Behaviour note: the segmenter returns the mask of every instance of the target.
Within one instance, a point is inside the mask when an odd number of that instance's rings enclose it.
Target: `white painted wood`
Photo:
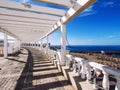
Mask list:
[[[50,14],[61,16],[63,16],[64,15],[66,11],[58,9],[46,7],[41,6],[29,5],[29,7],[28,7],[23,4],[16,2],[14,2],[6,0],[0,0],[0,7],[5,8],[13,9],[17,10],[21,10],[33,12],[39,13]]]
[[[10,21],[0,20],[0,24],[4,23],[2,24],[6,23],[7,24],[20,25],[27,26],[25,25],[30,26],[37,26],[50,27],[51,29],[52,25],[44,24],[40,24],[30,23],[22,22]]]
[[[34,31],[28,32],[26,29],[25,31],[20,31],[20,30],[17,31],[16,30],[13,30],[13,31],[11,30],[10,31],[8,30],[6,32],[9,35],[13,36],[13,37],[18,38],[19,37],[20,40],[22,40],[22,41],[33,41],[36,40],[37,38],[42,37],[47,33],[47,31],[46,32],[43,32],[41,33],[41,32],[34,32]],[[3,32],[4,34],[5,30],[0,30],[1,32]],[[11,31],[12,33],[10,33]],[[14,34],[16,34],[14,35]],[[15,36],[15,35],[17,35]],[[17,37],[16,37],[17,36]]]
[[[66,5],[68,6],[72,4],[72,6],[67,12],[64,10],[57,9],[46,7],[41,6],[29,5],[22,4],[18,2],[14,2],[6,0],[0,0],[0,26],[2,26],[9,34],[15,36],[13,37],[19,38],[19,39],[24,41],[25,43],[26,41],[30,42],[35,40],[35,41],[39,38],[43,38],[53,32],[61,26],[61,24],[64,24],[71,20],[74,17],[85,9],[92,4],[96,0],[78,0],[73,3],[70,2],[70,0],[43,0],[44,2],[49,3],[66,6]],[[10,25],[5,27],[4,25]],[[39,32],[38,30],[39,28]],[[26,34],[27,32],[27,36]]]
[[[44,20],[46,20],[55,21],[60,19],[60,17],[56,16],[54,16],[46,14],[41,14],[28,12],[17,11],[13,10],[5,9],[0,9],[0,15],[12,16],[21,17],[33,19]]]
[[[65,61],[66,51],[66,26],[67,25],[63,24],[61,26],[61,59],[60,63],[61,65],[65,65]]]
[[[44,29],[40,28],[42,29],[31,28],[23,28],[11,27],[6,27],[8,26],[4,27],[3,28],[9,31],[22,32],[26,32],[35,33],[39,33],[48,32],[50,30],[46,29],[42,28]]]
[[[71,3],[70,0],[34,0],[36,1],[43,2],[47,3],[52,4],[63,6],[69,7],[73,7],[72,1]]]
[[[26,18],[20,17],[10,16],[0,15],[0,20],[11,21],[22,22],[31,23],[44,24],[52,25],[55,24],[55,21],[45,20],[34,19],[30,18]]]
[[[7,35],[8,34],[4,33],[4,58],[7,58],[8,50],[8,49],[7,42],[8,44],[7,39]]]
[[[6,28],[12,28],[23,29],[30,30],[28,29],[35,30],[41,30],[39,31],[44,30],[49,30],[49,28],[45,27],[40,27],[28,26],[16,25],[4,24],[0,24],[1,27]]]

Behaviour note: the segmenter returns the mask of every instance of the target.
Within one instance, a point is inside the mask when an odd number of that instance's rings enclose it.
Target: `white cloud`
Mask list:
[[[82,17],[95,14],[97,12],[93,10],[93,5],[91,6],[84,11],[79,15],[78,16],[78,17]]]
[[[115,6],[115,2],[104,2],[102,6],[105,7],[114,7]]]

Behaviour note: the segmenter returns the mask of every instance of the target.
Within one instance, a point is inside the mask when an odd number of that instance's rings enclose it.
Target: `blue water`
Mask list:
[[[103,45],[105,46],[101,45],[96,45],[98,46],[94,45],[77,45],[75,46],[69,46],[65,47],[67,48],[67,50],[78,52],[99,52],[103,51],[108,52],[120,52],[120,45]],[[57,49],[60,49],[60,46],[53,46]]]

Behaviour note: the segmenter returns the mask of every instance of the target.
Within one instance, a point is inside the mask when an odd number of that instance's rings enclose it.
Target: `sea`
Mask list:
[[[67,50],[71,52],[98,52],[98,53],[102,51],[107,52],[105,53],[110,53],[115,54],[120,57],[120,45],[69,45],[71,46],[66,46]],[[62,49],[61,48],[61,46],[59,45],[55,45],[57,46],[51,46],[57,49],[58,50]]]

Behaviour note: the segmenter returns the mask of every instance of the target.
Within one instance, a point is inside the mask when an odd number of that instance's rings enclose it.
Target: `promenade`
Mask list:
[[[50,62],[50,61],[45,54],[41,53],[40,51],[35,49],[30,48],[28,49],[29,53],[24,49],[23,48],[22,53],[17,56],[12,56],[7,59],[3,61],[3,59],[0,60],[1,61],[0,66],[1,70],[0,71],[0,90],[74,90],[69,82],[63,77],[62,73],[58,71],[58,69],[54,66],[52,62]],[[27,57],[28,55],[28,59]]]

